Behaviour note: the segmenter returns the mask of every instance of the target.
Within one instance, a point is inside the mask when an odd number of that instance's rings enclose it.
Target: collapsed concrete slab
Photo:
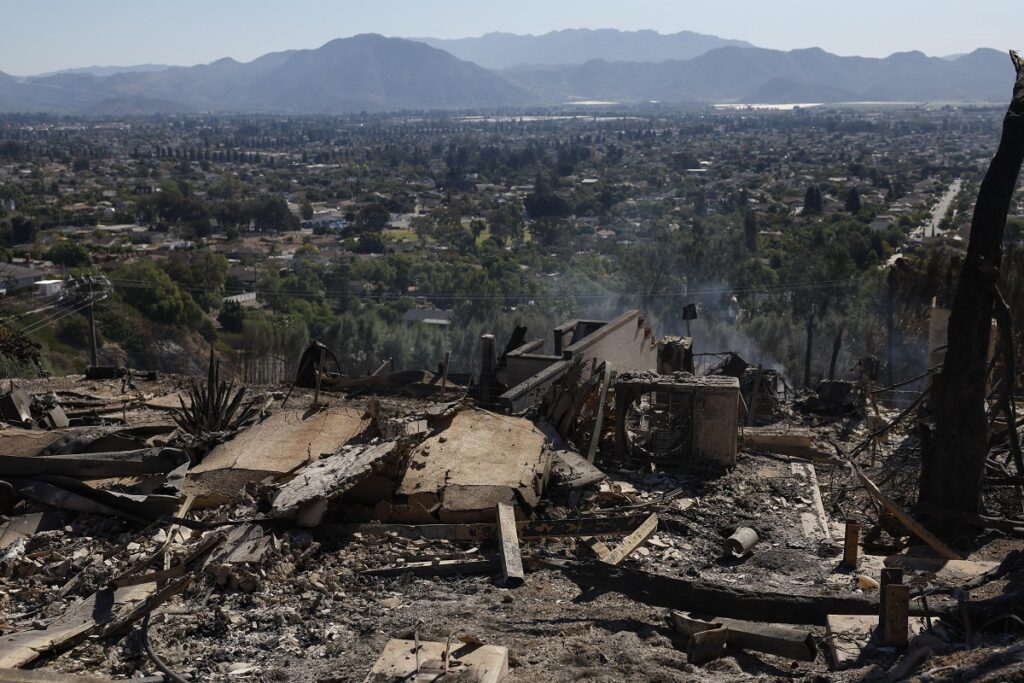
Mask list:
[[[426,440],[412,451],[407,469],[398,487],[397,495],[409,497],[410,501],[436,513],[442,521],[491,521],[497,503],[508,503],[530,508],[538,503],[548,479],[551,455],[546,446],[546,436],[529,421],[479,410],[468,410],[456,414],[445,431]]]
[[[397,443],[391,441],[382,443],[362,445],[347,449],[306,466],[296,473],[295,477],[281,487],[274,498],[273,513],[275,517],[296,518],[299,526],[315,526],[320,523],[329,502],[339,498],[356,485],[367,478],[396,452]]]
[[[230,441],[217,446],[191,471],[183,491],[195,496],[198,505],[221,504],[231,499],[248,483],[293,472],[305,463],[315,461],[322,453],[334,453],[352,438],[361,433],[368,424],[360,410],[348,407],[328,407],[313,411],[298,408],[279,410],[263,421],[247,429]]]

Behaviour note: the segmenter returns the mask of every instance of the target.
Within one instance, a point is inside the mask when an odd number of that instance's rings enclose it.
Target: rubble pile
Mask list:
[[[692,374],[691,341],[671,338],[659,361],[665,373],[631,367],[620,345],[587,341],[601,326],[590,321],[586,335],[561,327],[568,348],[595,357],[552,362],[540,370],[543,392],[520,377],[514,405],[533,397],[528,409],[517,414],[481,408],[464,385],[422,377],[402,382],[394,373],[365,381],[330,374],[316,345],[303,357],[297,386],[245,388],[245,402],[210,373],[206,389],[186,378],[162,377],[127,385],[120,379],[53,378],[20,382],[0,399],[4,422],[0,432],[0,680],[94,680],[497,681],[817,679],[954,680],[958,666],[995,680],[1021,673],[1022,522],[1008,512],[1004,528],[948,546],[923,525],[906,482],[917,437],[903,412],[858,404],[829,415],[816,404],[801,411],[778,389],[782,378],[732,357],[705,377]],[[637,353],[653,360],[651,332],[631,323],[615,328],[638,338]],[[199,411],[210,426],[201,435],[187,426]],[[530,359],[522,354],[497,363],[505,372]],[[16,678],[34,668],[46,679]],[[746,395],[757,396],[753,418]],[[243,413],[242,422],[217,419]]]

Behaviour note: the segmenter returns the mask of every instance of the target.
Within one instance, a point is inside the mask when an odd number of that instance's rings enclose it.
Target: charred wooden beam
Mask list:
[[[623,567],[613,567],[601,562],[585,563],[542,559],[543,566],[562,570],[573,581],[583,588],[617,592],[644,604],[737,619],[755,620],[773,623],[808,624],[825,624],[829,614],[865,615],[879,615],[879,598],[862,596],[804,595],[748,590],[720,586]],[[908,615],[946,618],[958,621],[966,614],[972,623],[982,624],[997,616],[1011,614],[1024,616],[1024,593],[1014,592],[985,600],[974,601],[960,605],[955,602],[942,603],[911,601]]]

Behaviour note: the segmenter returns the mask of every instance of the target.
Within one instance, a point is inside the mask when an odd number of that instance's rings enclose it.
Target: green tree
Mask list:
[[[755,213],[751,210],[747,210],[744,216],[744,230],[745,244],[748,250],[752,253],[757,253],[757,235],[758,231]]]
[[[242,332],[246,318],[245,312],[241,304],[233,301],[227,301],[224,305],[218,315],[218,320],[224,330],[235,333]]]
[[[850,213],[855,214],[860,212],[862,205],[859,193],[856,187],[852,187],[848,192],[845,203],[845,210]]]
[[[76,242],[64,239],[58,242],[48,249],[44,254],[44,258],[52,262],[57,265],[73,268],[84,267],[92,264],[92,260],[90,254],[82,245]]]
[[[568,203],[555,192],[549,179],[544,174],[537,174],[533,191],[527,195],[524,201],[524,205],[531,218],[535,220],[550,218],[559,218],[568,216],[570,211]]]
[[[194,251],[192,252],[178,252],[173,254],[161,264],[162,269],[181,287],[188,291],[199,306],[206,312],[218,307],[223,299],[228,265],[227,259],[222,255],[207,251]]]
[[[38,229],[38,224],[36,220],[23,215],[17,215],[12,218],[10,224],[9,242],[7,246],[12,246],[18,244],[29,244],[34,242]]]
[[[172,325],[181,325],[197,330],[202,329],[205,318],[202,311],[189,294],[182,291],[166,272],[150,261],[139,261],[120,266],[114,273],[115,289],[122,300],[136,309],[153,322]]]
[[[254,200],[247,205],[247,212],[257,230],[262,232],[273,231],[284,231],[297,230],[299,226],[299,220],[289,209],[285,200],[278,196],[267,196],[260,199]]]
[[[386,206],[379,202],[371,202],[360,209],[356,217],[356,226],[362,231],[380,232],[390,223],[391,215]]]
[[[808,187],[805,196],[803,210],[804,215],[822,214],[823,210],[823,198],[820,190],[817,186],[813,186]]]
[[[514,244],[522,244],[524,238],[525,226],[521,211],[517,205],[512,203],[504,203],[491,213],[490,222],[491,236],[504,244],[510,241]]]

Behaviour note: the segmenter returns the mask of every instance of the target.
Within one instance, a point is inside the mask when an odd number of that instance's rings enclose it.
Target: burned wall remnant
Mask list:
[[[661,375],[650,373],[625,372],[618,375],[614,384],[615,400],[615,443],[617,456],[624,458],[642,456],[701,469],[720,469],[735,465],[737,449],[737,425],[739,414],[739,382],[736,378],[716,376],[697,377],[684,373]]]
[[[657,340],[657,373],[662,374],[671,374],[678,371],[684,371],[694,375],[695,371],[693,352],[693,342],[691,337],[668,336]]]
[[[653,370],[657,367],[658,348],[653,334],[639,310],[631,310],[610,321],[586,320],[572,320],[554,328],[554,354],[542,354],[543,340],[537,339],[526,342],[503,354],[494,366],[484,362],[481,369],[481,387],[489,388],[489,378],[493,377],[503,390],[496,398],[482,404],[509,412],[518,413],[539,401],[554,382],[558,381],[576,362],[582,363],[586,373],[582,379],[587,379],[592,365],[608,362],[618,369],[638,371]],[[484,341],[485,353],[489,342],[493,349],[493,338]],[[488,399],[488,391],[481,391],[480,398]]]

